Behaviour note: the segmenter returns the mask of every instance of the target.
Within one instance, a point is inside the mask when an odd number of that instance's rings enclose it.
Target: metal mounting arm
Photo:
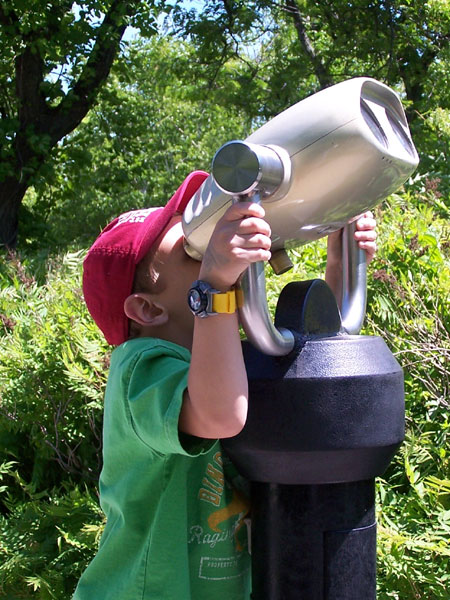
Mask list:
[[[342,243],[342,296],[339,309],[340,308],[343,332],[356,335],[360,332],[365,317],[367,293],[366,258],[365,251],[360,249],[353,236],[356,228],[356,224],[352,223],[344,227]]]
[[[270,316],[267,303],[264,263],[258,262],[250,265],[243,274],[239,283],[239,287],[242,293],[242,303],[239,309],[240,321],[249,341],[259,350],[266,354],[274,356],[285,356],[294,349],[295,339],[293,333],[288,329],[275,327]],[[253,202],[260,202],[259,194],[255,193],[251,198]],[[238,200],[247,200],[248,196],[246,195]]]

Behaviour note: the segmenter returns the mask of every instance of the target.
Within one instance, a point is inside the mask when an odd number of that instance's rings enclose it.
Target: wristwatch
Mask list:
[[[236,294],[234,289],[226,292],[221,292],[215,289],[208,283],[201,280],[196,280],[192,285],[188,293],[188,305],[194,315],[202,318],[218,314],[233,314],[236,310]]]

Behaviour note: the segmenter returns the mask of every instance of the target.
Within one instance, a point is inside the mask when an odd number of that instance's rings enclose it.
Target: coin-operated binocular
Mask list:
[[[249,382],[250,402],[246,426],[240,434],[221,443],[241,472],[252,482],[252,542],[253,600],[371,600],[375,599],[376,531],[374,508],[374,478],[383,473],[404,438],[403,374],[400,367],[381,338],[358,335],[365,313],[366,286],[364,253],[357,248],[349,221],[378,204],[406,181],[419,162],[400,99],[390,88],[370,78],[356,78],[325,89],[289,108],[242,141],[226,143],[214,156],[212,173],[190,201],[182,217],[187,251],[193,256],[202,256],[216,223],[232,201],[252,199],[262,203],[272,231],[272,267],[277,274],[291,267],[286,251],[344,228],[342,297],[337,302],[328,286],[321,280],[291,283],[280,293],[274,325],[267,309],[263,263],[252,264],[240,280],[241,294],[240,319],[250,344],[244,341],[244,354]]]
[[[190,201],[183,215],[183,228],[187,243],[186,250],[194,257],[200,257],[205,250],[215,225],[233,200],[250,196],[262,202],[272,231],[272,267],[277,274],[292,266],[285,250],[320,238],[347,225],[350,220],[376,205],[405,182],[418,164],[418,156],[412,141],[402,105],[396,93],[383,84],[369,78],[356,78],[323,90],[291,107],[264,125],[245,140],[225,144],[214,157],[212,173]],[[293,349],[293,337],[287,332],[274,330],[267,315],[263,269],[261,263],[249,269],[241,284],[245,299],[239,315],[249,340],[264,353],[283,356]],[[359,332],[365,307],[364,261],[349,238],[350,246],[344,245],[344,295],[340,303],[344,331],[351,333]]]

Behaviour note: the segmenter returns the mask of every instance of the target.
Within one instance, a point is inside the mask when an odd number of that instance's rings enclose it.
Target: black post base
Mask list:
[[[376,600],[376,532],[374,498],[374,480],[347,483],[312,485],[296,485],[261,483],[252,482],[252,600]]]

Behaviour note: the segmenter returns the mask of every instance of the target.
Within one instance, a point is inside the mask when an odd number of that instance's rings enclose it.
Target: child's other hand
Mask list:
[[[270,227],[264,219],[265,211],[261,205],[249,202],[239,202],[229,207],[216,226],[204,255],[199,277],[218,289],[226,290],[235,284],[241,274],[252,263],[270,259],[271,235]]]
[[[376,238],[377,240],[376,221],[371,211],[367,211],[356,220],[356,230],[354,235],[355,239],[358,243],[358,246],[366,252],[366,259],[368,264],[373,259],[377,250]]]
[[[358,243],[358,246],[366,252],[366,259],[368,264],[373,259],[377,250],[376,238],[377,240],[376,221],[371,211],[367,211],[356,220],[356,230],[354,235],[355,239]],[[335,262],[337,263],[341,261],[342,245],[342,229],[333,233],[328,236],[328,247],[327,251],[330,262]]]

